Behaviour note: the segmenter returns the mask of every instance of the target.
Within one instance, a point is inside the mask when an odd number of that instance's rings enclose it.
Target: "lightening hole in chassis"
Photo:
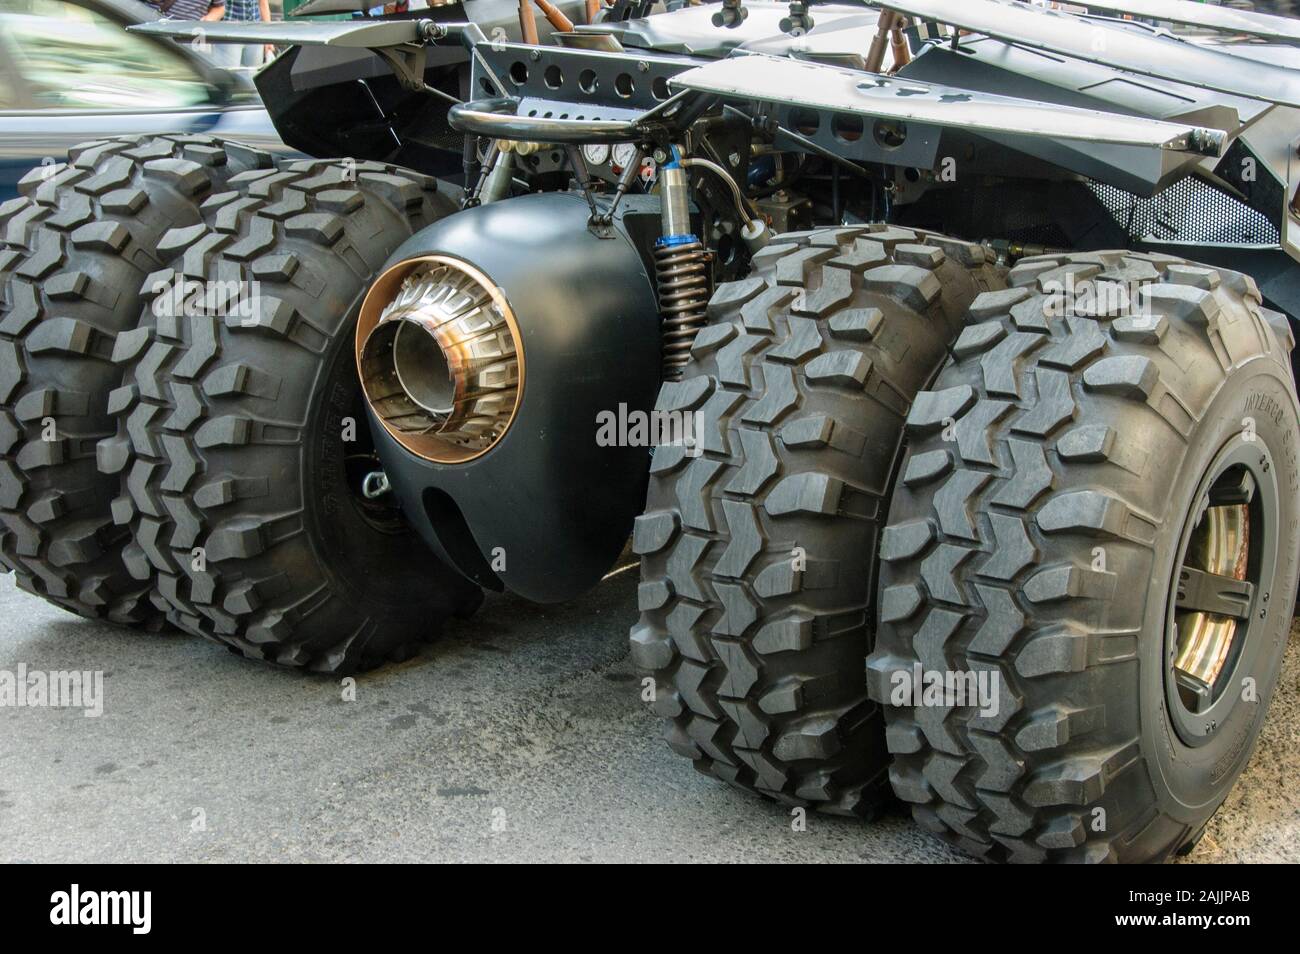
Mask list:
[[[906,141],[908,133],[906,124],[897,121],[877,120],[873,126],[873,138],[880,147],[886,149],[896,149],[902,146]]]
[[[630,98],[635,91],[635,84],[631,75],[627,73],[621,73],[616,77],[614,86],[617,94],[622,98]]]
[[[512,82],[517,86],[522,86],[527,83],[529,76],[529,71],[527,65],[521,61],[516,61],[509,67],[509,76]]]
[[[859,116],[848,114],[836,114],[832,120],[832,132],[836,139],[844,143],[855,143],[862,139],[864,132],[864,126],[863,119]]]
[[[557,90],[562,87],[564,80],[563,73],[558,65],[552,64],[545,69],[544,80],[547,87],[553,90]]]
[[[801,135],[808,137],[816,135],[820,128],[821,120],[817,112],[806,109],[794,109],[790,115],[790,121],[795,131]]]
[[[579,76],[579,87],[584,94],[591,95],[595,95],[599,88],[599,79],[593,70],[587,69],[581,72]]]

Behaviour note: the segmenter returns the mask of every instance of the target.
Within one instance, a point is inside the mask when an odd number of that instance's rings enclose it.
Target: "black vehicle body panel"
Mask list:
[[[483,206],[454,215],[411,237],[391,256],[388,265],[426,254],[444,253],[468,262],[494,282],[512,304],[520,330],[524,385],[515,419],[498,444],[473,461],[449,466],[429,462],[406,451],[372,418],[372,428],[383,466],[408,518],[435,551],[472,580],[492,590],[506,589],[537,602],[557,602],[580,594],[599,581],[621,552],[643,500],[650,456],[648,446],[598,446],[597,414],[621,409],[644,414],[652,408],[660,382],[659,322],[647,251],[658,226],[658,201],[649,197],[628,197],[617,212],[611,235],[602,238],[587,228],[588,206],[579,194],[550,192]]]
[[[256,82],[281,137],[294,148],[315,156],[341,156],[395,162],[434,175],[455,176],[463,138],[451,132],[446,123],[447,102],[432,95],[403,89],[384,60],[370,50],[329,46],[296,46],[258,74]],[[442,23],[473,22],[495,43],[520,40],[518,5],[510,0],[469,0],[383,19],[421,19]],[[453,39],[426,48],[425,82],[459,98],[468,96],[468,51]],[[559,0],[556,5],[571,18],[581,19],[584,0]],[[543,42],[553,30],[544,19],[538,25]]]

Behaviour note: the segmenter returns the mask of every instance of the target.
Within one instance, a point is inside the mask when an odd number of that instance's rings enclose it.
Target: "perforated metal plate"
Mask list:
[[[1220,156],[1227,136],[1223,131],[1013,98],[764,55],[743,55],[691,69],[669,80],[669,86],[719,94],[734,99],[803,105],[812,109],[985,132],[996,132],[1147,147]]]
[[[660,105],[670,94],[667,80],[697,64],[699,60],[682,56],[643,52],[628,55],[560,46],[531,47],[523,44],[502,44],[488,42],[475,47],[483,61],[474,63],[474,93],[476,97],[506,95],[552,101],[557,115],[562,111],[593,116],[592,110],[599,107],[645,111]],[[499,90],[491,79],[483,75],[483,63],[491,69],[504,88]]]
[[[1226,193],[1199,179],[1189,177],[1150,197],[1141,197],[1102,183],[1091,182],[1088,186],[1133,241],[1185,244],[1243,246],[1248,247],[1277,245],[1280,241],[1278,230],[1265,215]]]

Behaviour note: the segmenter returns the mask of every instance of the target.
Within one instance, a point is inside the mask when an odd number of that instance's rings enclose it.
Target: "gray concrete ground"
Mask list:
[[[16,590],[10,577],[0,578],[0,669],[105,669],[105,714],[93,720],[74,710],[0,708],[0,861],[73,862],[176,861],[963,861],[900,815],[871,824],[810,815],[806,832],[792,832],[787,811],[699,776],[659,740],[655,720],[641,707],[625,644],[626,627],[635,614],[636,571],[632,568],[574,604],[549,609],[498,598],[412,661],[358,678],[356,702],[342,702],[339,682],[252,664],[196,637],[148,635],[82,621]],[[1191,861],[1300,861],[1300,639],[1291,639],[1282,689],[1252,762]]]

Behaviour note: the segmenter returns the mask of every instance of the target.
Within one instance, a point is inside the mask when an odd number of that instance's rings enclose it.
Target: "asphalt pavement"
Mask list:
[[[104,670],[103,716],[88,719],[77,709],[0,708],[0,862],[474,861],[779,862],[965,861],[898,813],[871,824],[809,814],[806,831],[793,831],[789,811],[700,776],[659,739],[657,722],[641,705],[625,639],[636,613],[636,568],[613,576],[587,597],[560,607],[538,607],[510,598],[492,598],[475,618],[450,625],[444,637],[409,662],[358,677],[352,702],[337,679],[287,672],[239,658],[204,640],[182,635],[151,635],[81,620],[15,589],[11,576],[0,577],[0,670]],[[1300,861],[1300,640],[1293,629],[1280,691],[1252,761],[1190,861]]]

